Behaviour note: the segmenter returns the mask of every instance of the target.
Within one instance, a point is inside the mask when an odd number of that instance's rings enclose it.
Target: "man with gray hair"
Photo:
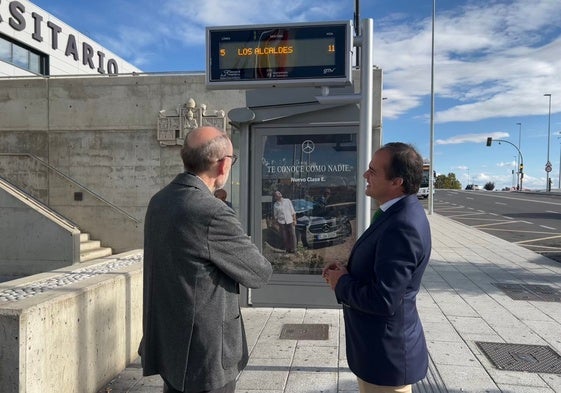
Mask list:
[[[244,231],[233,210],[212,194],[215,190],[223,187],[236,160],[231,142],[225,133],[213,127],[201,127],[190,132],[185,139],[181,154],[185,170],[150,200],[145,219],[144,242],[143,336],[139,351],[142,358],[143,376],[160,374],[164,381],[164,392],[207,393],[234,393],[236,377],[248,362],[248,352],[243,323],[238,300],[240,284],[250,288],[257,288],[267,283],[273,269]]]

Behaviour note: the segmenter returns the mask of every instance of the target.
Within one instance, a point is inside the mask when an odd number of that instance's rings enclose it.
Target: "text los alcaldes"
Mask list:
[[[293,46],[265,46],[267,47],[245,48],[237,48],[237,56],[263,55],[272,55],[293,54],[294,50]]]

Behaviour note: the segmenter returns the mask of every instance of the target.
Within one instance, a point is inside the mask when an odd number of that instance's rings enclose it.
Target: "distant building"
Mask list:
[[[27,0],[1,0],[0,5],[0,77],[46,75],[123,74],[141,71],[140,70],[83,34]]]

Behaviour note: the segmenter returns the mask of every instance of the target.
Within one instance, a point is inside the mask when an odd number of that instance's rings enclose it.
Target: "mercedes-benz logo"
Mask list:
[[[314,142],[310,140],[305,140],[302,144],[302,151],[305,153],[309,154],[313,152],[315,148]]]
[[[326,223],[325,223],[322,228],[322,230],[325,234],[326,233],[330,231],[330,225]]]

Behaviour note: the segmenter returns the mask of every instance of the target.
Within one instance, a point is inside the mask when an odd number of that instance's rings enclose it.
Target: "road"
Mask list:
[[[538,193],[492,192],[482,190],[478,191],[450,190],[435,190],[433,207],[435,212],[503,239],[527,248],[561,263],[561,194]]]

